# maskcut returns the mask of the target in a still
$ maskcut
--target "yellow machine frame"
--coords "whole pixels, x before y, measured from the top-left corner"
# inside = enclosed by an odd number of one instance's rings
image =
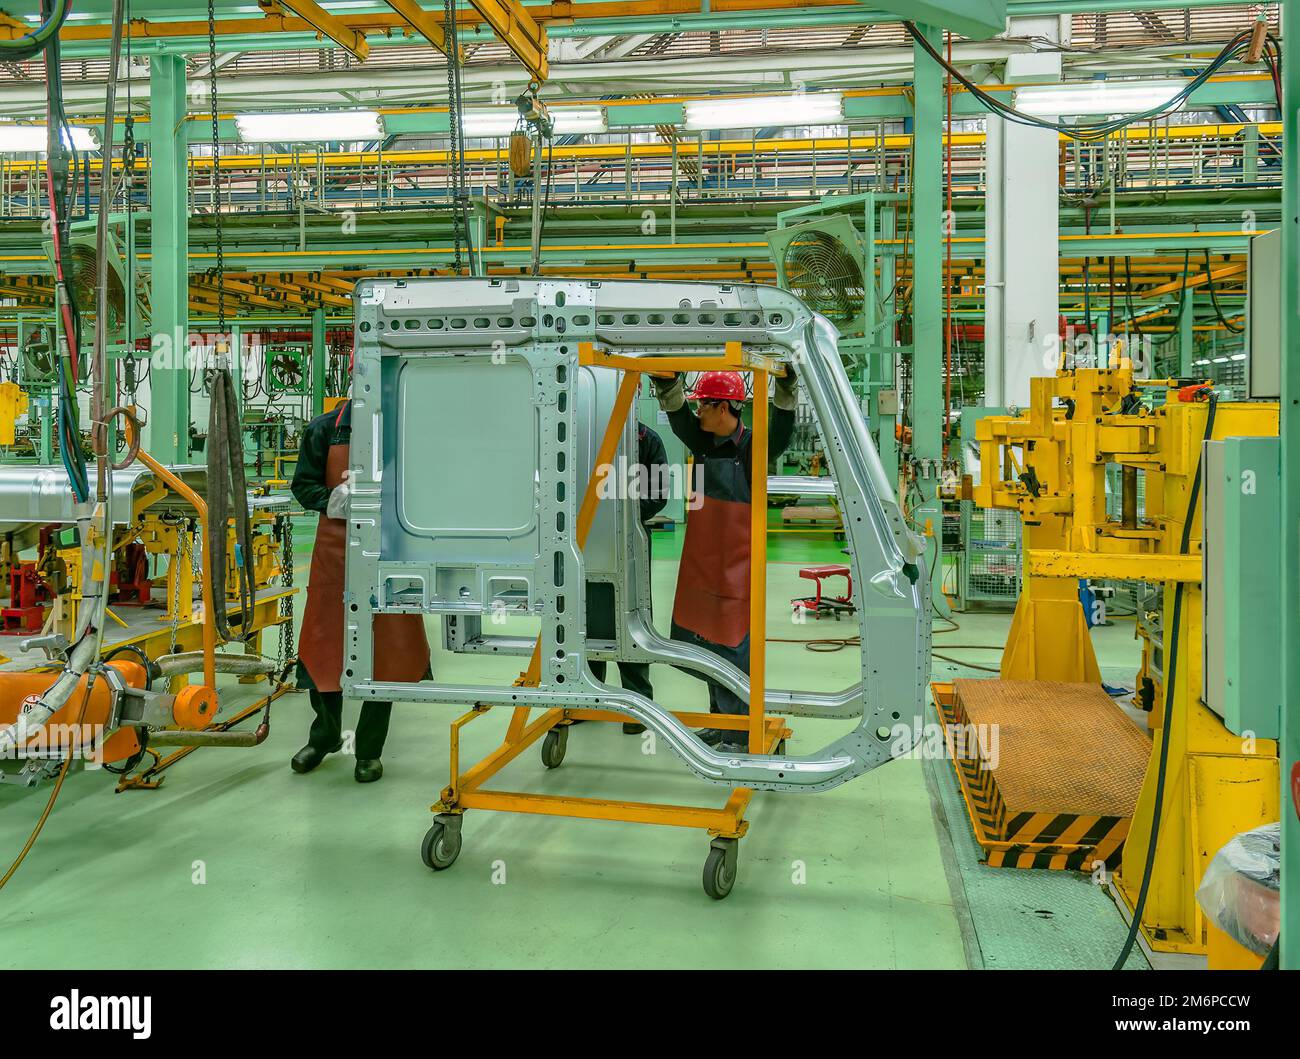
[[[749,827],[744,815],[754,792],[746,787],[733,789],[722,808],[686,806],[505,791],[483,790],[483,785],[546,733],[579,720],[614,722],[629,719],[614,711],[587,709],[549,709],[530,724],[531,707],[515,707],[501,746],[465,772],[460,771],[460,729],[491,709],[480,704],[453,722],[450,733],[450,781],[431,811],[452,815],[475,809],[698,828],[717,838],[739,839]],[[577,522],[577,544],[583,548],[594,519],[602,481],[609,472],[643,374],[649,373],[644,361],[605,353],[584,342],[579,346],[579,364],[619,369],[623,378],[587,484]],[[750,684],[750,714],[737,716],[673,711],[687,727],[747,730],[750,753],[773,753],[791,733],[782,718],[764,714],[765,636],[751,637]],[[765,474],[754,474],[751,500],[750,627],[762,631],[766,621],[766,578],[767,486]],[[751,372],[755,395],[766,395],[770,376],[784,372],[779,363],[743,352],[739,342],[728,342],[722,357],[654,358],[654,372],[725,370]],[[756,398],[752,417],[754,467],[765,468],[768,443],[768,405]],[[540,638],[527,669],[518,680],[520,686],[535,686],[540,676]]]
[[[1172,620],[1175,586],[1184,585],[1162,820],[1141,930],[1154,950],[1188,953],[1206,952],[1206,923],[1194,894],[1210,858],[1235,834],[1277,820],[1279,781],[1276,742],[1235,736],[1202,702],[1202,577],[1200,507],[1193,511],[1189,553],[1179,555],[1190,490],[1199,467],[1209,405],[1201,400],[1182,400],[1174,380],[1135,380],[1129,363],[1113,368],[1078,368],[1031,381],[1031,404],[1025,415],[980,419],[981,482],[973,495],[980,506],[1018,509],[1024,524],[1024,584],[1000,667],[1003,680],[1100,681],[1100,677],[1077,591],[1079,578],[1149,581],[1163,585],[1165,614]],[[1142,881],[1152,827],[1162,739],[1166,739],[1164,677],[1170,660],[1155,661],[1154,645],[1144,641],[1143,673],[1151,676],[1157,688],[1149,722],[1154,734],[1153,752],[1115,881],[1115,891],[1131,915]],[[1265,402],[1218,402],[1213,438],[1278,435],[1279,405]],[[1118,522],[1106,515],[1105,470],[1112,463],[1122,468],[1122,515]],[[1140,388],[1165,388],[1165,403],[1152,411],[1137,404]],[[1146,475],[1145,511],[1137,513],[1137,474]]]
[[[105,654],[133,646],[151,659],[174,652],[202,651],[210,640],[215,644],[211,623],[193,610],[195,580],[193,567],[185,558],[184,537],[193,531],[181,521],[165,520],[149,510],[173,490],[182,491],[183,485],[143,453],[141,459],[151,463],[157,478],[153,488],[134,500],[131,524],[117,532],[113,554],[131,542],[141,542],[150,555],[168,555],[165,609],[147,626],[137,623],[132,634],[110,638],[104,645]],[[78,609],[81,604],[81,547],[70,546],[54,549],[54,560],[60,565],[64,578],[43,632],[61,632],[68,637],[76,627]],[[244,651],[260,655],[264,633],[293,619],[282,611],[281,603],[297,591],[291,586],[262,595],[252,603]],[[253,543],[255,589],[265,589],[283,571],[272,536],[267,533],[255,533]],[[121,778],[116,789],[154,789],[162,783],[162,771],[198,748],[187,745],[163,757],[149,749],[154,762],[138,774]],[[265,698],[208,727],[212,731],[226,731],[259,711],[291,688],[281,685]],[[225,585],[237,585],[235,531],[231,526]],[[254,528],[267,525],[276,518],[272,512],[256,511],[250,514]],[[109,607],[105,614],[120,629],[132,627]],[[237,588],[227,593],[234,612],[240,611]],[[265,681],[264,675],[239,676],[241,684]],[[173,678],[174,690],[190,680],[184,675]],[[0,557],[0,574],[13,557],[7,553]],[[0,652],[0,662],[8,661]],[[204,678],[211,683],[213,673]]]

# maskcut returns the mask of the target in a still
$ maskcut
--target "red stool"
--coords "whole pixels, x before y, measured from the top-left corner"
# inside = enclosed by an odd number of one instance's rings
[[[842,614],[854,614],[856,609],[852,601],[853,586],[850,567],[846,564],[824,564],[801,568],[799,572],[800,577],[814,582],[816,586],[816,593],[814,597],[805,597],[792,600],[792,604],[796,611],[801,610],[808,612],[818,619],[825,613],[832,614],[837,621]],[[845,594],[841,596],[824,596],[823,591],[823,579],[837,576],[843,577],[846,581],[847,586]]]

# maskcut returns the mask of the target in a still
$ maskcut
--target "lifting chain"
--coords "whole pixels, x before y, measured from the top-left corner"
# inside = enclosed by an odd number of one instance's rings
[[[206,457],[209,519],[205,529],[215,584],[212,591],[213,613],[204,619],[213,621],[221,638],[248,640],[256,594],[252,538],[238,401],[233,381],[234,352],[228,342],[224,295],[224,253],[220,187],[220,140],[215,11],[215,0],[208,0],[208,84],[210,96],[212,200],[216,256],[217,306],[217,332],[213,364],[205,377],[210,399]],[[226,593],[228,541],[226,528],[232,516],[236,527],[235,551],[240,613],[239,631],[236,635],[229,620]]]
[[[176,527],[177,541],[177,553],[172,564],[174,571],[173,609],[170,633],[169,652],[176,653],[179,649],[177,642],[177,635],[183,604],[189,621],[192,617],[193,609],[192,592],[188,599],[182,600],[181,593],[184,582],[182,572],[188,560],[192,573],[193,563],[188,554],[192,551],[190,544],[191,523],[187,520],[181,520]]]
[[[450,194],[452,209],[454,256],[452,268],[457,276],[462,273],[462,245],[467,235],[465,220],[466,199],[464,141],[461,120],[461,75],[455,9],[455,0],[444,0],[444,26],[448,87],[448,109],[450,145]]]
[[[280,614],[282,621],[280,629],[280,660],[282,672],[286,672],[294,657],[294,595],[291,593],[280,600]],[[277,517],[281,546],[281,587],[292,589],[294,585],[293,544],[293,528],[291,518],[285,514]]]
[[[216,264],[215,273],[217,292],[217,334],[215,349],[219,356],[225,350],[226,340],[226,324],[224,294],[224,253],[222,215],[220,207],[219,182],[220,139],[217,82],[217,61],[215,15],[215,0],[208,0],[208,46],[209,60],[208,83],[211,119],[211,160],[212,206],[214,224]],[[224,364],[224,357],[218,361]]]

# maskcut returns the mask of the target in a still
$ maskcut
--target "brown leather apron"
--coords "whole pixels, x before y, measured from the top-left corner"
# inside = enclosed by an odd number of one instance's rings
[[[749,631],[750,615],[751,494],[742,459],[734,456],[705,459],[695,465],[702,468],[702,506],[689,512],[679,571],[672,622],[708,641],[728,647],[738,647]]]
[[[320,513],[311,562],[306,604],[300,636],[299,660],[319,692],[339,692],[344,650],[344,625],[343,596],[346,544],[346,522]],[[374,678],[383,681],[418,682],[429,671],[430,653],[422,615],[375,615],[373,619],[373,640],[378,652],[374,664]],[[349,445],[335,444],[329,448],[324,482],[331,491],[342,482],[349,462]]]

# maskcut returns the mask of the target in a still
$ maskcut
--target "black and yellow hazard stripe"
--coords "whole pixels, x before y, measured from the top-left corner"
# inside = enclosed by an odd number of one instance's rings
[[[1090,871],[1100,862],[1112,871],[1118,867],[1130,820],[1126,817],[1063,813],[1008,812],[997,785],[995,770],[989,768],[979,759],[950,755],[970,816],[975,837],[984,850],[989,866],[1059,870]],[[947,737],[948,728],[969,723],[950,685],[932,684],[936,706]]]

